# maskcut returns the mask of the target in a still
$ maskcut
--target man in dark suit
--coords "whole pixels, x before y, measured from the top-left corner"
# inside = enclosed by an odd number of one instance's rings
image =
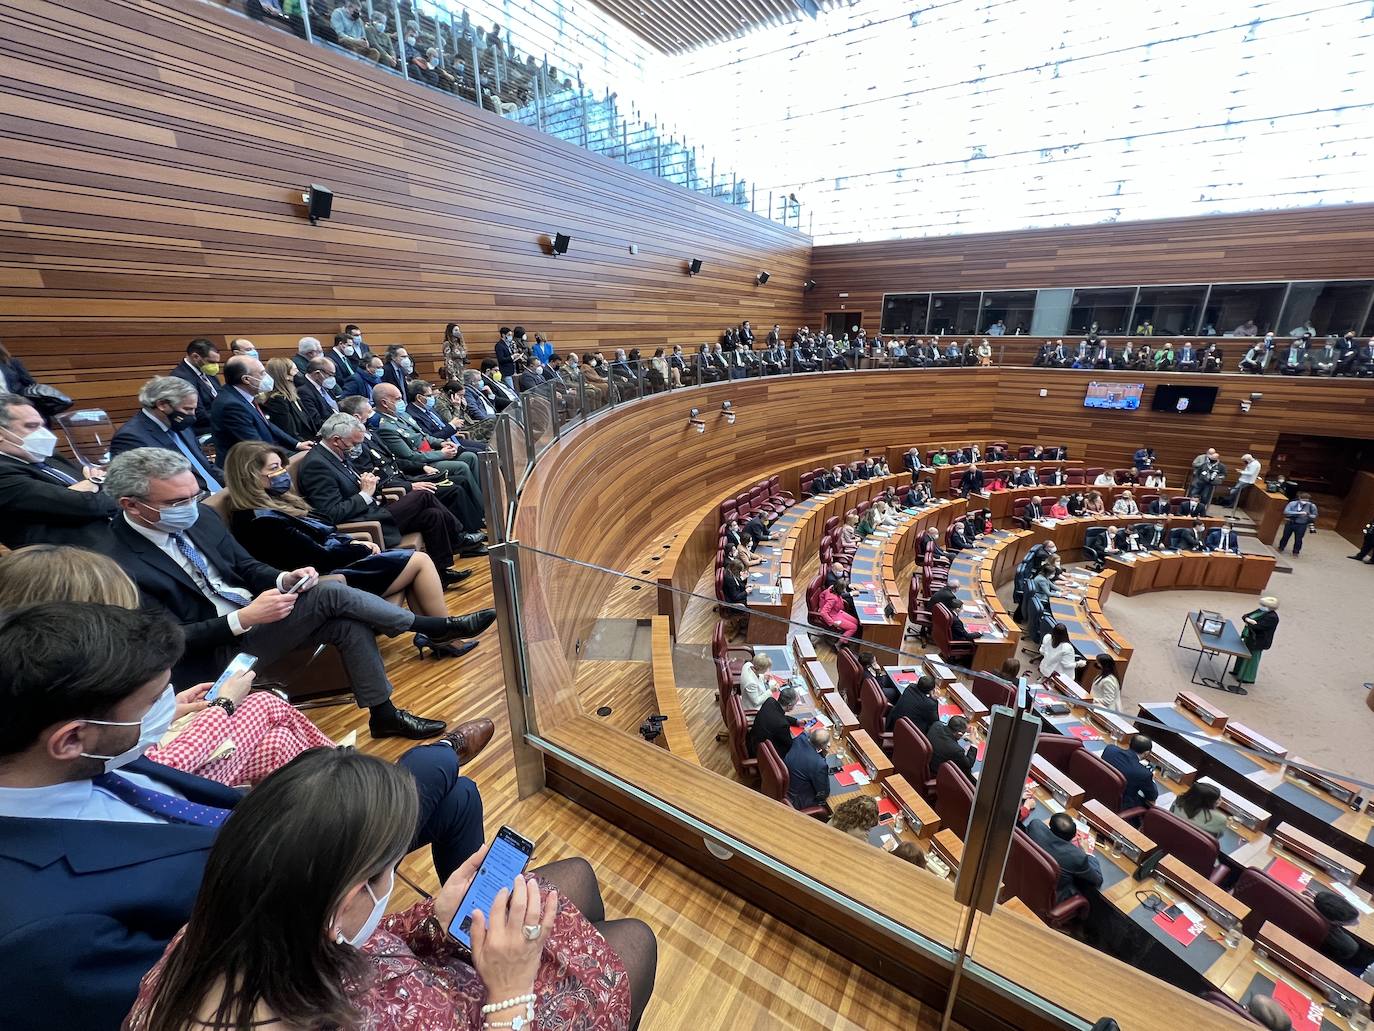
[[[43,425],[43,418],[27,399],[14,394],[0,393],[0,542],[11,549],[38,543],[65,544],[103,551],[108,548],[109,524],[118,508],[81,467],[53,454],[57,437]]]
[[[437,396],[432,384],[424,380],[416,379],[409,382],[408,403],[405,411],[422,431],[431,437],[443,440],[457,440],[459,436],[458,429],[438,414],[435,407]]]
[[[1078,828],[1073,818],[1066,813],[1055,813],[1046,822],[1030,821],[1024,825],[1025,832],[1059,864],[1060,872],[1055,901],[1061,901],[1074,895],[1099,888],[1104,880],[1096,857],[1088,855],[1073,842]]]
[[[476,532],[484,521],[482,496],[479,484],[477,455],[486,447],[459,440],[444,440],[426,434],[410,417],[402,398],[391,384],[380,384],[374,391],[373,405],[376,411],[374,431],[381,444],[391,452],[406,475],[414,476],[424,469],[436,469],[462,491],[467,503],[459,517],[467,531]]]
[[[756,715],[747,740],[748,754],[754,758],[760,744],[765,741],[771,741],[781,757],[785,757],[791,749],[793,736],[790,730],[800,725],[799,721],[787,714],[797,705],[798,691],[790,686],[782,689],[776,698],[770,696],[764,700]]]
[[[1044,517],[1044,510],[1042,498],[1039,496],[1033,496],[1023,510],[1022,518],[1028,522],[1040,519]]]
[[[159,447],[182,454],[190,462],[192,471],[202,489],[209,493],[215,493],[223,487],[223,475],[205,455],[191,429],[195,419],[198,397],[196,390],[181,378],[168,376],[154,378],[144,385],[139,394],[141,410],[115,432],[110,449],[112,457],[140,447]]]
[[[1221,551],[1236,554],[1240,553],[1238,538],[1233,525],[1229,521],[1220,528],[1212,530],[1206,537],[1206,547],[1208,551]]]
[[[1153,746],[1152,739],[1142,733],[1131,737],[1128,750],[1113,744],[1107,745],[1101,754],[1102,760],[1122,774],[1126,782],[1122,800],[1122,808],[1127,809],[1152,805],[1158,797],[1158,789],[1151,769],[1143,757],[1150,753]]]
[[[1175,548],[1182,551],[1201,551],[1205,549],[1205,542],[1206,534],[1205,525],[1199,521],[1190,526],[1185,526],[1177,531],[1175,539]]]
[[[117,1029],[133,1003],[141,979],[189,917],[218,828],[242,797],[241,792],[140,757],[166,731],[176,708],[168,676],[182,651],[182,633],[161,614],[91,604],[57,603],[30,607],[0,623],[0,649],[6,656],[4,729],[0,731],[0,900],[0,966],[25,975],[11,978],[0,998],[0,1026],[9,1031],[46,1031],[51,1028]],[[482,805],[475,785],[457,771],[490,740],[490,720],[464,724],[439,742],[411,749],[398,761],[416,778],[421,811],[411,849],[431,844],[442,881],[482,843]]]
[[[968,533],[963,520],[956,520],[951,526],[948,543],[952,551],[957,552],[971,546],[972,542]]]
[[[829,770],[825,757],[830,745],[831,731],[823,726],[818,726],[809,732],[796,737],[783,758],[789,772],[788,798],[796,809],[804,809],[824,803],[830,792]]]
[[[490,391],[496,411],[501,412],[511,405],[517,405],[519,400],[513,380],[508,382],[500,372],[495,358],[485,358],[479,366],[483,383]],[[498,373],[502,378],[497,378]]]
[[[539,388],[545,381],[543,375],[543,364],[537,359],[532,358],[526,366],[525,370],[515,379],[521,392]],[[622,382],[622,390],[624,382],[635,380],[635,374],[626,363],[624,350],[619,350],[615,361],[611,367],[612,375]]]
[[[898,720],[904,717],[910,719],[917,729],[928,736],[929,728],[939,720],[939,704],[934,695],[936,681],[929,674],[924,674],[913,684],[909,684],[887,713],[886,730],[891,732]]]
[[[751,550],[755,551],[763,541],[775,539],[765,525],[761,516],[755,512],[742,526],[741,531],[751,542]]]
[[[464,617],[424,617],[390,604],[373,595],[333,582],[322,582],[311,566],[283,572],[256,561],[234,540],[214,510],[198,505],[199,489],[184,457],[149,447],[128,452],[112,461],[107,472],[108,492],[123,511],[112,524],[113,556],[135,582],[145,605],[159,607],[180,623],[186,636],[187,652],[177,667],[177,680],[190,684],[213,680],[235,652],[248,652],[266,666],[300,647],[329,643],[337,648],[358,707],[369,709],[372,736],[432,737],[444,731],[444,722],[420,718],[396,707],[375,636],[379,631],[393,637],[410,630],[437,642],[476,636],[495,619],[491,609]]]
[[[315,359],[324,357],[323,346],[317,338],[308,336],[301,338],[298,342],[298,353],[290,359],[297,370],[296,382],[298,387],[309,371],[310,362]]]
[[[357,351],[356,347],[349,335],[341,333],[334,336],[333,345],[325,356],[332,364],[337,387],[341,394],[345,396],[362,392],[357,387],[356,380],[365,360]]]
[[[1177,511],[1178,515],[1182,516],[1203,517],[1206,513],[1206,507],[1201,500],[1195,497],[1189,496],[1183,499],[1179,504]]]
[[[472,418],[482,421],[496,418],[497,414],[493,395],[483,382],[480,373],[473,369],[466,369],[463,374],[464,391],[463,395],[468,411]]]
[[[1164,495],[1160,495],[1150,502],[1146,507],[1145,514],[1156,516],[1168,515],[1170,512],[1169,504],[1171,499]]]
[[[938,538],[939,530],[934,527],[929,527],[923,535],[918,539],[916,547],[916,556],[917,562],[923,564],[927,561],[934,561],[946,559],[948,554],[939,544]]]
[[[258,406],[256,396],[271,389],[273,382],[259,359],[243,356],[230,359],[224,369],[225,385],[213,402],[211,417],[217,455],[226,456],[234,444],[244,440],[261,441],[291,450],[308,450],[310,443],[301,441],[270,422]]]
[[[873,651],[861,651],[857,656],[864,677],[873,681],[882,692],[887,701],[892,704],[896,703],[901,695],[901,691]],[[853,613],[852,597],[846,605]]]
[[[413,372],[413,364],[405,347],[401,345],[391,345],[387,347],[380,382],[390,384],[396,387],[402,397],[406,396],[406,384]]]
[[[324,421],[339,411],[338,401],[335,396],[337,381],[334,364],[326,357],[314,357],[307,364],[303,379],[298,385],[298,400],[310,423],[313,432],[317,434]]]
[[[495,360],[503,378],[507,380],[514,380],[516,373],[516,353],[512,329],[502,326],[499,331],[499,336],[494,348]]]
[[[215,398],[223,387],[218,375],[220,368],[220,353],[213,343],[207,339],[197,338],[187,345],[185,358],[167,374],[184,381],[196,390],[198,402],[194,431],[198,437],[211,433],[211,409]]]
[[[926,734],[932,748],[930,770],[933,777],[939,766],[946,762],[952,762],[972,780],[977,756],[975,747],[963,744],[963,735],[967,732],[968,722],[965,717],[955,715],[946,724],[937,720],[931,723]]]

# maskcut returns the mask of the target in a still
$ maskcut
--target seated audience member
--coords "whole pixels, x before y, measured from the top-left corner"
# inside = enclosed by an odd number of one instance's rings
[[[428,616],[446,616],[447,610],[443,595],[445,585],[427,553],[400,549],[383,551],[374,543],[339,533],[331,525],[312,518],[310,506],[293,490],[290,477],[276,449],[264,444],[245,443],[235,446],[228,457],[226,471],[230,514],[229,527],[236,541],[256,560],[279,568],[301,561],[325,575],[340,575],[349,586],[385,598],[404,595],[411,611]],[[453,649],[435,648],[437,654],[450,654]],[[419,647],[430,647],[429,641],[416,641]]]
[[[191,464],[192,470],[201,488],[209,493],[217,492],[223,485],[222,474],[203,452],[192,429],[196,419],[197,393],[183,378],[167,376],[150,379],[139,391],[140,410],[115,432],[110,445],[111,456],[115,456],[138,447],[158,447],[183,454]]]
[[[825,587],[831,587],[843,580],[847,580],[848,576],[848,571],[845,565],[841,562],[837,560],[832,562],[825,575]]]
[[[185,358],[167,373],[168,377],[180,379],[193,389],[197,397],[197,404],[194,408],[194,424],[192,428],[196,436],[208,435],[211,431],[210,411],[215,397],[224,386],[219,378],[220,366],[220,352],[211,341],[201,338],[190,341],[185,350]]]
[[[491,390],[482,380],[481,374],[477,370],[468,369],[463,372],[463,398],[471,417],[480,420],[494,420],[498,414],[494,395]],[[590,391],[595,395],[595,390]]]
[[[291,376],[299,383],[309,370],[309,362],[314,358],[323,357],[323,349],[319,339],[307,336],[300,339],[298,343],[298,353],[290,358],[293,367]],[[269,372],[274,371],[269,368]]]
[[[1341,356],[1341,352],[1334,339],[1329,336],[1323,346],[1315,348],[1309,348],[1307,359],[1311,375],[1330,375],[1334,373],[1337,363]]]
[[[1090,688],[1092,702],[1120,712],[1121,696],[1121,688],[1115,658],[1105,653],[1099,653],[1094,660],[1097,670],[1097,675]]]
[[[1084,515],[1100,515],[1105,514],[1105,505],[1104,500],[1100,491],[1094,490],[1088,492],[1085,497],[1084,504]]]
[[[891,475],[890,467],[885,456],[879,455],[873,462],[873,475],[877,477],[886,477]]]
[[[857,657],[862,670],[862,675],[874,681],[882,692],[889,703],[894,703],[899,699],[901,692],[874,652],[865,650],[859,652]]]
[[[1356,977],[1363,975],[1374,959],[1374,948],[1363,942],[1345,929],[1357,925],[1360,921],[1360,913],[1352,903],[1335,892],[1318,888],[1312,900],[1313,907],[1328,921],[1328,932],[1319,949],[1321,953],[1341,966]]]
[[[823,726],[818,726],[794,739],[783,759],[789,773],[788,798],[795,808],[804,809],[824,803],[830,792],[830,776],[826,758],[831,738],[831,731]]]
[[[1176,549],[1184,551],[1200,551],[1205,550],[1206,526],[1199,520],[1191,526],[1186,526],[1177,531]]]
[[[1153,358],[1153,366],[1156,371],[1166,371],[1174,368],[1176,357],[1172,343],[1165,343],[1155,350]]]
[[[920,480],[913,483],[907,490],[903,499],[903,503],[906,508],[918,508],[930,503],[933,496],[929,481]]]
[[[950,459],[947,451],[943,448],[938,448],[932,457],[931,462],[932,467],[946,466],[950,464]]]
[[[1093,482],[1093,486],[1099,487],[1106,486],[1114,486],[1115,482],[1114,475],[1108,470],[1104,470],[1097,475]]]
[[[722,600],[729,605],[746,607],[750,590],[748,576],[742,561],[736,559],[727,561],[722,578]],[[731,611],[726,615],[729,622],[728,630],[733,635],[743,632],[749,618],[747,611]]]
[[[1163,516],[1170,514],[1170,498],[1164,495],[1160,495],[1150,502],[1146,508],[1145,513],[1150,515]]]
[[[936,720],[929,725],[926,735],[931,745],[930,774],[935,777],[939,767],[946,762],[952,762],[970,778],[974,778],[974,768],[977,757],[977,747],[964,744],[964,736],[968,730],[968,720],[963,716],[955,715],[946,723]]]
[[[887,501],[885,497],[880,497],[874,501],[871,507],[875,529],[880,530],[894,529],[898,524],[896,511]]]
[[[297,399],[308,423],[309,435],[312,439],[317,435],[319,428],[327,418],[339,411],[338,394],[338,382],[333,363],[323,356],[316,355],[308,360],[305,371],[297,384]]]
[[[1077,671],[1086,666],[1086,660],[1079,657],[1069,638],[1067,627],[1061,623],[1055,623],[1050,632],[1042,636],[1039,670],[1042,677],[1047,679],[1052,675],[1057,674],[1068,683],[1076,681]],[[1037,576],[1036,580],[1043,579],[1043,574]]]
[[[275,380],[256,357],[240,355],[230,359],[224,366],[225,388],[217,394],[211,409],[211,420],[217,455],[226,455],[235,443],[246,440],[255,440],[276,444],[291,450],[308,450],[311,442],[302,440],[268,419],[258,404],[257,396],[270,394],[276,386]]]
[[[244,797],[238,790],[152,762],[140,753],[162,738],[176,713],[169,672],[182,655],[181,629],[160,614],[96,604],[54,603],[25,608],[0,621],[0,695],[6,716],[0,736],[0,877],[7,889],[0,910],[0,964],[27,974],[0,995],[0,1025],[8,1031],[120,1027],[146,974],[179,926],[190,916],[218,828]],[[420,803],[403,806],[410,849],[431,845],[439,878],[443,881],[482,845],[482,806],[474,783],[456,772],[491,739],[490,720],[459,727],[443,741],[409,750],[398,762],[414,776],[404,797]],[[342,781],[330,778],[328,799],[291,810],[339,827]],[[235,892],[236,921],[242,926],[245,895]],[[273,839],[272,831],[253,831],[255,847]],[[361,803],[376,816],[390,818],[369,799]],[[280,883],[281,869],[273,869],[262,883]],[[298,912],[282,902],[266,911]],[[285,813],[267,796],[269,812]]]
[[[1176,367],[1178,371],[1196,371],[1199,363],[1197,354],[1190,341],[1185,341],[1177,353]]]
[[[939,544],[939,530],[933,526],[927,528],[923,535],[918,539],[915,552],[917,564],[923,564],[948,559],[948,554]]]
[[[384,917],[385,904],[396,886],[398,862],[414,845],[414,827],[425,819],[411,776],[389,764],[346,748],[312,752],[288,766],[239,804],[220,832],[205,864],[204,885],[185,928],[178,931],[141,986],[126,1027],[131,1031],[196,1027],[209,1014],[218,1026],[473,1028],[530,1019],[530,1025],[630,1027],[648,1001],[654,978],[656,947],[652,932],[638,920],[607,921],[594,874],[583,859],[563,860],[516,878],[508,894],[500,894],[490,916],[473,920],[471,960],[460,954],[444,933],[487,851],[479,850],[445,878],[438,896]],[[510,1001],[514,1003],[484,1015],[481,1007]]]
[[[477,508],[481,508],[482,496],[478,480],[478,461],[476,457],[486,447],[437,437],[426,433],[410,416],[401,392],[389,383],[377,385],[373,392],[373,404],[376,414],[376,434],[382,446],[392,453],[403,471],[410,475],[427,466],[435,468],[468,496]]]
[[[257,674],[250,672],[228,679],[213,703],[204,699],[212,683],[202,683],[176,693],[173,723],[161,740],[152,744],[145,753],[154,762],[228,785],[254,784],[306,749],[333,744],[304,714],[270,692],[248,693]],[[139,609],[139,591],[117,563],[100,553],[66,546],[32,545],[0,557],[0,612],[15,612],[31,606],[53,602],[91,603]]]
[[[11,549],[34,543],[70,544],[102,550],[108,547],[109,525],[118,507],[90,476],[92,472],[54,454],[58,437],[46,428],[41,414],[27,399],[14,394],[0,393],[0,542]]]
[[[272,358],[266,364],[267,372],[272,381],[272,387],[266,391],[262,406],[264,412],[272,424],[294,438],[304,440],[312,438],[312,419],[301,402],[295,381],[295,364],[286,358]]]
[[[921,471],[925,467],[920,457],[919,449],[913,446],[903,457],[903,466],[914,476]]]
[[[741,670],[740,683],[741,699],[744,709],[752,711],[761,709],[764,702],[772,697],[773,683],[771,672],[772,660],[766,652],[760,651],[744,664]]]
[[[904,717],[909,719],[923,734],[927,734],[932,724],[939,720],[939,703],[934,694],[937,685],[935,679],[928,674],[923,674],[915,683],[909,684],[889,710],[886,719],[886,730],[892,731],[897,721]]]
[[[1153,805],[1158,796],[1158,786],[1154,780],[1152,770],[1144,758],[1153,748],[1153,741],[1147,735],[1137,734],[1131,738],[1128,749],[1112,744],[1106,746],[1100,756],[1102,760],[1122,774],[1126,783],[1122,801],[1122,809]]]
[[[975,641],[979,636],[971,632],[965,627],[961,617],[961,605],[952,589],[946,585],[932,593],[929,601],[932,608],[937,605],[943,605],[951,614],[950,627],[950,638],[954,641]]]
[[[1140,539],[1138,532],[1134,525],[1117,529],[1115,536],[1115,548],[1117,552],[1138,553],[1148,550]]]
[[[776,539],[776,534],[771,533],[760,514],[755,512],[741,527],[742,534],[750,540],[752,550],[756,550],[763,541],[771,541]]]
[[[1221,796],[1220,789],[1215,785],[1198,780],[1174,800],[1170,807],[1172,813],[1186,820],[1219,840],[1227,826],[1227,815],[1218,807]]]
[[[369,709],[372,736],[430,737],[442,732],[445,724],[397,710],[374,635],[414,632],[439,643],[478,635],[496,619],[490,609],[459,617],[432,617],[410,612],[343,585],[321,581],[309,565],[283,572],[252,559],[233,539],[214,511],[198,505],[199,491],[183,457],[157,449],[136,449],[112,461],[107,474],[107,491],[123,510],[112,526],[113,556],[133,579],[147,603],[159,605],[185,628],[188,648],[178,669],[178,678],[195,682],[214,678],[237,651],[256,655],[263,667],[304,645],[331,643],[339,650],[358,706]]]
[[[1061,901],[1071,896],[1100,888],[1104,881],[1097,857],[1086,854],[1074,841],[1078,826],[1068,813],[1054,813],[1047,821],[1028,821],[1022,825],[1027,834],[1057,862],[1061,870],[1056,892],[1056,900]]]
[[[1086,502],[1084,493],[1080,491],[1075,491],[1068,496],[1067,499],[1061,499],[1064,503],[1066,509],[1069,516],[1075,517],[1079,517],[1084,515],[1086,511]]]
[[[878,802],[872,796],[855,795],[836,806],[833,815],[828,822],[830,827],[867,842],[870,831],[879,824]]]
[[[359,375],[363,368],[364,359],[359,353],[350,335],[341,333],[334,336],[332,348],[323,356],[331,363],[338,390],[344,396],[364,393],[359,382]]]
[[[889,854],[923,869],[927,868],[927,862],[925,852],[915,842],[903,841]]]
[[[1301,375],[1307,368],[1307,354],[1308,346],[1302,338],[1294,337],[1287,348],[1277,352],[1279,359],[1277,367],[1279,372],[1284,375]]]
[[[1233,523],[1228,520],[1222,527],[1212,530],[1207,534],[1205,546],[1208,551],[1221,551],[1236,554],[1240,554],[1239,539],[1235,531]]]
[[[1180,501],[1177,510],[1177,514],[1181,516],[1189,516],[1198,517],[1205,516],[1206,512],[1206,507],[1200,499],[1192,496],[1187,496]]]
[[[1135,516],[1141,514],[1131,491],[1124,491],[1115,501],[1112,508],[1112,514],[1119,516]]]
[[[747,740],[748,755],[754,757],[760,744],[767,740],[772,742],[780,757],[786,756],[792,744],[792,729],[801,725],[799,721],[788,714],[796,706],[799,696],[795,687],[783,687],[776,699],[769,693],[759,706]]]
[[[750,540],[742,532],[737,518],[733,516],[726,523],[725,543],[728,547],[733,546],[736,550],[736,555],[745,566],[754,566],[764,562],[762,556],[756,555],[750,546]]]
[[[859,631],[858,619],[848,609],[849,580],[846,578],[821,592],[817,616],[822,624],[841,636],[836,646],[848,645]]]
[[[956,553],[970,546],[972,542],[970,535],[966,529],[964,520],[960,519],[952,523],[948,539],[950,550]]]
[[[441,440],[452,440],[458,442],[457,428],[437,412],[438,393],[428,381],[414,378],[407,383],[407,404],[405,411],[424,433]]]
[[[1041,496],[1035,495],[1030,500],[1023,511],[1023,518],[1030,522],[1044,518],[1045,514],[1045,510]]]

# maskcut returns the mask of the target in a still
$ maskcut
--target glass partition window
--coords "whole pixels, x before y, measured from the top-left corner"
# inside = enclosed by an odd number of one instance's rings
[[[1173,286],[1169,287],[1141,287],[1138,292],[1132,320],[1135,324],[1134,333],[1143,333],[1147,324],[1153,327],[1154,335],[1184,335],[1198,333],[1200,326],[1200,316],[1208,288],[1204,286]]]
[[[927,332],[945,334],[971,334],[980,331],[980,292],[932,294]]]
[[[1280,333],[1284,335],[1299,335],[1309,332],[1319,336],[1333,333],[1339,335],[1356,328],[1368,317],[1373,283],[1366,281],[1312,281],[1291,283],[1280,321]]]
[[[985,333],[995,324],[1000,322],[1005,326],[1005,335],[1022,335],[1029,332],[1036,303],[1037,292],[1033,290],[986,292],[982,295],[982,320],[976,331]]]
[[[1285,283],[1268,283],[1264,284],[1222,284],[1212,286],[1202,321],[1202,332],[1215,331],[1215,335],[1246,336],[1261,336],[1268,332],[1278,332],[1278,317],[1287,288]]]
[[[930,305],[930,294],[891,294],[884,297],[881,332],[885,334],[920,334],[925,333]]]
[[[1074,291],[1069,318],[1068,333],[1087,335],[1095,323],[1102,334],[1123,334],[1131,332],[1130,319],[1136,296],[1136,287],[1120,288],[1086,289]]]

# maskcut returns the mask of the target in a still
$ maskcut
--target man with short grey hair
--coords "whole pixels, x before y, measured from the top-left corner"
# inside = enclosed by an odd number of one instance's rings
[[[337,385],[334,362],[317,354],[308,361],[303,377],[297,385],[298,400],[309,421],[313,433],[317,434],[324,421],[340,410],[335,393]]]
[[[133,449],[144,447],[160,448],[181,454],[186,458],[202,490],[213,493],[223,488],[223,476],[203,452],[194,434],[193,427],[197,418],[198,391],[180,377],[164,376],[148,380],[138,394],[141,410],[116,431],[111,442],[111,455],[117,456]]]
[[[184,628],[187,650],[172,675],[188,684],[213,680],[236,652],[248,652],[266,666],[299,648],[332,643],[340,653],[345,674],[359,706],[369,709],[372,736],[433,737],[443,732],[446,724],[398,710],[390,700],[392,691],[374,635],[416,632],[418,643],[440,643],[480,633],[494,621],[494,611],[486,610],[463,617],[423,617],[340,583],[322,582],[313,566],[282,572],[255,560],[234,540],[214,510],[201,506],[202,495],[186,458],[164,449],[140,448],[121,454],[107,471],[108,492],[122,512],[112,525],[113,557],[136,583],[145,603],[161,607]]]
[[[298,353],[291,359],[302,379],[308,374],[310,360],[317,358],[323,358],[324,354],[322,345],[318,339],[308,336],[300,339],[298,343]]]
[[[58,439],[45,425],[41,415],[24,396],[0,392],[0,542],[11,549],[38,543],[65,544],[102,550],[108,547],[110,519],[117,509],[106,494],[100,492],[97,473],[89,467],[83,468],[53,453]]]

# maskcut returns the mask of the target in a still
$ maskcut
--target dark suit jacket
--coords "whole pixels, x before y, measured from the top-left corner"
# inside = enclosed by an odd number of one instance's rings
[[[189,917],[217,829],[198,826],[0,817],[0,880],[7,888],[0,896],[0,966],[13,974],[0,998],[0,1026],[9,1031],[46,1031],[53,1028],[117,1030],[132,1005],[139,983]],[[140,758],[125,768],[171,786],[193,802],[232,809],[242,794],[222,785]]]
[[[503,378],[512,379],[515,375],[514,345],[501,338],[495,343],[494,354]]]
[[[267,398],[263,406],[264,410],[273,426],[298,439],[311,439],[318,425],[312,425],[312,418],[301,401],[293,402],[283,395],[274,395]]]
[[[407,374],[393,362],[388,361],[383,364],[380,382],[392,384],[400,390],[402,398],[407,398],[406,385]]]
[[[961,481],[961,491],[965,496],[973,492],[981,492],[985,486],[985,474],[979,469],[965,471]]]
[[[1045,821],[1032,820],[1023,827],[1026,833],[1060,865],[1060,872],[1056,901],[1061,901],[1075,894],[1100,887],[1103,879],[1096,857],[1089,856],[1071,841],[1066,841],[1056,836]]]
[[[964,534],[956,530],[952,530],[950,536],[949,543],[951,548],[955,551],[959,551],[970,546],[971,542],[969,538]]]
[[[803,809],[822,803],[830,795],[829,772],[825,757],[821,755],[811,743],[807,735],[803,734],[794,739],[789,749],[783,757],[789,772],[788,798],[796,808]]]
[[[931,723],[926,734],[932,746],[932,756],[930,766],[931,774],[934,775],[939,766],[946,762],[952,762],[972,779],[977,750],[970,746],[965,746],[949,730],[947,725],[937,720]]]
[[[1222,540],[1223,530],[1218,528],[1211,531],[1206,538],[1206,547],[1210,550],[1217,550],[1222,549]],[[1224,550],[1238,554],[1240,553],[1238,537],[1234,530],[1229,533],[1229,540]]]
[[[1166,515],[1170,513],[1169,504],[1169,499],[1162,495],[1150,502],[1145,511],[1148,515]]]
[[[917,729],[928,735],[929,729],[939,718],[939,702],[933,695],[927,695],[916,689],[914,685],[908,685],[887,714],[886,729],[891,732],[898,719],[905,717],[910,719]]]
[[[758,747],[763,741],[771,741],[781,757],[786,757],[792,746],[791,728],[800,725],[798,721],[786,713],[777,699],[769,696],[763,703],[757,713],[748,738],[748,754],[752,757],[756,755]]]
[[[224,387],[218,377],[204,377],[209,381],[209,385],[182,360],[167,375],[183,380],[196,389],[198,398],[198,404],[194,430],[197,435],[204,435],[211,432],[211,409],[214,399]]]
[[[493,403],[482,390],[470,384],[464,387],[464,398],[467,404],[470,415],[475,418],[482,419],[494,418],[496,414],[496,409]]]
[[[1037,505],[1032,503],[1028,503],[1023,510],[1023,517],[1031,520],[1043,518],[1044,512],[1043,505]]]
[[[1177,546],[1179,550],[1202,550],[1204,546],[1203,541],[1199,540],[1197,533],[1190,527],[1185,527],[1178,530],[1177,537]]]
[[[226,456],[234,444],[243,441],[261,441],[294,450],[299,442],[297,438],[267,420],[252,401],[244,397],[237,388],[228,387],[220,391],[212,405],[211,416],[217,456]]]
[[[400,542],[401,534],[394,518],[383,504],[370,504],[360,495],[358,474],[322,445],[316,445],[299,463],[297,478],[300,493],[322,520],[332,525],[350,521],[373,520],[380,522],[387,547],[396,547]]]
[[[753,550],[757,549],[760,543],[768,538],[768,531],[759,516],[752,516],[741,528],[741,532],[750,538]]]
[[[722,578],[722,590],[723,600],[729,604],[740,605],[746,604],[749,590],[747,578],[736,577],[727,571]]]
[[[116,431],[111,442],[111,455],[117,456],[127,451],[142,447],[155,447],[181,453],[171,438],[177,437],[195,458],[214,475],[217,483],[223,485],[223,475],[204,454],[193,432],[189,430],[173,431],[166,430],[141,410]],[[209,488],[193,465],[192,471],[203,490]]]
[[[438,439],[451,439],[457,436],[457,430],[433,410],[419,405],[407,407],[406,414],[411,416],[412,420],[427,434]]]
[[[1116,745],[1107,745],[1101,754],[1102,760],[1122,774],[1126,780],[1126,787],[1123,793],[1122,808],[1130,808],[1152,804],[1158,798],[1158,790],[1150,768],[1142,763],[1134,752]]]
[[[5,381],[11,393],[21,394],[27,388],[37,383],[18,357],[13,357],[7,362],[0,362],[0,371],[3,371]]]
[[[1255,624],[1250,630],[1249,647],[1254,651],[1263,651],[1271,647],[1275,631],[1279,623],[1279,618],[1276,612],[1255,610],[1260,613],[1256,618]]]
[[[137,584],[144,607],[160,608],[184,629],[186,636],[186,653],[173,671],[174,682],[193,684],[214,680],[225,666],[221,652],[237,640],[228,623],[182,568],[121,517],[112,521],[113,557]],[[202,504],[197,522],[187,534],[222,580],[232,586],[242,588],[254,596],[274,586],[280,571],[255,560],[235,541],[217,514]]]
[[[338,353],[331,348],[323,354],[333,365],[337,389],[345,396],[358,393],[354,382],[358,377],[358,373],[362,366],[363,360],[356,355],[351,359]]]
[[[298,395],[301,409],[305,416],[307,432],[302,435],[311,438],[316,437],[324,421],[338,411],[337,402],[331,407],[332,396],[328,399],[314,383],[307,378],[298,388]]]
[[[102,492],[87,492],[73,490],[35,465],[7,455],[0,455],[0,542],[12,549],[35,543],[63,544],[103,551],[108,549],[110,518],[119,511],[117,504]],[[84,478],[80,467],[55,454],[45,463],[78,481]]]

